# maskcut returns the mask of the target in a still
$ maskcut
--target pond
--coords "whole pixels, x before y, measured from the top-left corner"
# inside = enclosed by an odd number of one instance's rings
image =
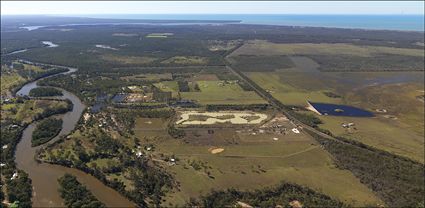
[[[331,104],[325,103],[319,103],[307,102],[310,104],[309,108],[314,111],[322,115],[342,116],[359,117],[372,117],[375,115],[374,114],[366,110],[361,109],[356,107],[344,105]]]

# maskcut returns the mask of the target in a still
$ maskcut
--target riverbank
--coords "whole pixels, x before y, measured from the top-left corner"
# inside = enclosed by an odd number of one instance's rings
[[[17,145],[15,153],[15,160],[17,168],[27,172],[32,181],[33,191],[33,197],[32,199],[34,207],[59,207],[64,206],[63,200],[58,192],[59,185],[57,179],[66,173],[69,173],[76,176],[79,181],[83,184],[102,202],[109,207],[134,207],[134,204],[114,190],[108,187],[94,177],[79,170],[45,163],[40,163],[35,160],[38,151],[43,147],[58,140],[62,137],[68,135],[76,126],[85,108],[85,106],[78,97],[71,93],[58,87],[62,92],[61,99],[67,99],[71,101],[73,105],[72,111],[66,113],[61,116],[63,123],[60,133],[50,141],[40,146],[36,147],[31,147],[31,137],[36,123],[32,123],[23,130],[21,140]],[[30,90],[39,87],[37,83],[41,78],[23,86],[16,94],[19,95],[28,95]],[[42,78],[42,79],[53,76],[60,74],[69,74],[78,70],[74,68],[66,67],[68,71],[55,74]]]

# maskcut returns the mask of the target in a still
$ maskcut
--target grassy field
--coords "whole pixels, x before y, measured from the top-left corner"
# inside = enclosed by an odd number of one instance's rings
[[[247,73],[249,77],[276,98],[286,105],[295,105],[306,106],[306,101],[354,105],[375,112],[376,109],[385,109],[387,113],[377,113],[377,118],[353,118],[341,117],[319,116],[325,123],[319,127],[329,130],[336,135],[348,137],[378,148],[422,162],[424,157],[424,132],[423,128],[424,122],[424,115],[423,102],[417,99],[417,96],[423,95],[423,81],[412,78],[424,76],[419,73],[388,72],[384,73],[373,72],[357,73],[328,73],[324,74],[320,72],[313,73],[307,72],[280,71],[278,72],[253,72]],[[347,132],[340,123],[356,122],[358,130],[354,132]],[[326,96],[323,92],[332,92],[338,94],[342,98],[333,98]]]
[[[11,72],[13,73],[2,73],[0,77],[2,79],[0,80],[1,86],[1,95],[6,95],[9,91],[11,89],[14,87],[18,86],[20,84],[24,83],[26,80],[15,72]]]
[[[342,99],[328,97],[323,93],[333,91],[333,90],[325,85],[322,80],[311,78],[300,73],[296,72],[291,73],[273,72],[250,72],[246,74],[255,82],[277,99],[284,104],[289,105],[293,105],[306,106],[308,101],[318,102],[333,103],[340,103]]]
[[[231,56],[246,55],[256,55],[260,54],[265,55],[330,55],[350,55],[355,56],[368,57],[380,54],[402,55],[409,56],[415,56],[424,57],[424,51],[419,49],[415,49],[395,48],[391,47],[369,46],[359,46],[348,44],[341,43],[331,44],[326,43],[320,44],[307,43],[287,44],[278,44],[265,41],[252,41],[244,45],[234,52],[233,52]]]
[[[168,64],[187,65],[200,65],[205,64],[208,62],[208,58],[204,57],[194,56],[175,56],[160,62],[163,64]]]
[[[41,72],[45,70],[41,68],[41,67],[29,64],[21,64],[24,66],[24,70],[28,70],[37,72]]]
[[[411,158],[417,161],[424,162],[424,144],[423,137],[414,132],[399,126],[396,121],[386,121],[385,118],[360,118],[346,117],[324,116],[320,116],[320,118],[324,123],[320,127],[329,130],[336,135],[356,140],[361,142],[402,156]],[[356,130],[351,131],[345,129],[340,125],[343,123],[351,123],[351,122],[355,123]]]
[[[198,85],[200,89],[200,92],[181,92],[181,97],[185,99],[197,100],[202,104],[262,104],[266,102],[253,91],[244,91],[236,82],[214,81],[197,81]]]
[[[240,56],[233,56],[228,60],[230,61],[233,68],[243,71],[274,71],[276,70],[290,68],[294,67],[294,64],[288,56],[260,56],[242,55]]]
[[[167,92],[172,92],[172,96],[175,97],[177,97],[179,92],[179,89],[177,81],[162,81],[164,82],[155,83],[154,86],[155,86],[162,91]]]
[[[111,54],[103,54],[105,55],[101,55],[100,58],[106,61],[111,62],[125,64],[148,64],[153,62],[158,59],[152,57],[142,56],[130,56]]]
[[[216,76],[218,75],[212,74],[206,74],[203,73],[199,74],[195,74],[192,78],[193,81],[217,81],[220,79]]]
[[[352,103],[372,111],[376,109],[385,109],[386,113],[376,113],[377,118],[353,118],[320,116],[325,123],[320,127],[331,130],[335,134],[358,140],[366,144],[392,152],[396,154],[411,158],[417,161],[424,162],[424,131],[423,127],[424,123],[424,113],[423,102],[415,98],[419,95],[423,94],[423,85],[415,83],[406,83],[402,84],[391,84],[365,87],[354,92],[347,93],[345,99],[347,103]],[[351,132],[346,132],[340,125],[344,122],[356,122],[357,131]]]
[[[225,130],[215,129],[212,138],[197,138],[201,142],[196,142],[194,138],[187,140],[175,140],[166,136],[166,130],[157,130],[154,135],[152,130],[143,131],[146,120],[140,120],[136,123],[137,135],[144,135],[147,140],[155,145],[154,155],[158,154],[175,155],[178,159],[177,165],[166,166],[180,184],[179,191],[175,190],[167,195],[163,206],[182,205],[191,197],[196,197],[203,194],[207,194],[211,189],[219,190],[233,187],[241,189],[254,189],[277,184],[283,180],[304,185],[356,206],[383,204],[372,192],[359,182],[350,172],[336,168],[329,155],[312,140],[304,134],[295,134],[279,135],[272,133],[268,133],[253,135],[245,130],[240,130],[238,134],[235,130]],[[219,147],[224,149],[222,153],[212,154],[211,150]],[[231,135],[236,143],[230,144],[228,139]],[[207,139],[215,140],[212,146],[208,144]],[[274,141],[272,137],[278,137],[279,141]],[[286,123],[289,129],[292,124]]]
[[[2,106],[1,112],[2,120],[7,119],[12,119],[21,122],[26,123],[30,123],[33,119],[33,117],[42,113],[49,109],[54,109],[63,108],[67,106],[66,102],[62,101],[40,100],[26,100],[24,103],[6,104]]]

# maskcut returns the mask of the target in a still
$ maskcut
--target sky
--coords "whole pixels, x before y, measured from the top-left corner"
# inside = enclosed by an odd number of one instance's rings
[[[424,1],[260,1],[158,1],[73,1],[5,1],[1,0],[1,15],[31,14],[58,14],[63,15],[70,14],[74,15],[83,14],[373,14],[377,15],[390,14],[424,14]]]

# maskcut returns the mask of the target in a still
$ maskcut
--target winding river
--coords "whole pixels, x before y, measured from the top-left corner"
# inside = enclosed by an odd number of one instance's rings
[[[31,140],[32,134],[35,128],[35,123],[31,123],[24,131],[20,142],[18,143],[15,155],[15,161],[18,168],[28,173],[32,180],[33,192],[33,207],[64,207],[65,205],[58,191],[59,186],[57,179],[67,173],[69,173],[73,175],[92,192],[95,197],[109,207],[136,207],[133,203],[114,190],[108,187],[94,177],[79,170],[58,165],[54,165],[45,163],[38,163],[35,159],[36,151],[47,144],[36,147],[31,147]],[[64,95],[59,98],[68,99],[73,103],[73,110],[60,116],[63,118],[63,126],[61,131],[58,136],[51,140],[49,144],[59,139],[61,136],[69,134],[75,127],[85,107],[79,98],[73,94],[58,87]],[[30,90],[38,87],[37,80],[24,85],[16,94],[19,95],[28,95]],[[60,74],[69,74],[78,70],[76,68],[66,67],[69,71]],[[47,77],[59,75],[55,74]],[[64,66],[55,66],[59,68]]]

